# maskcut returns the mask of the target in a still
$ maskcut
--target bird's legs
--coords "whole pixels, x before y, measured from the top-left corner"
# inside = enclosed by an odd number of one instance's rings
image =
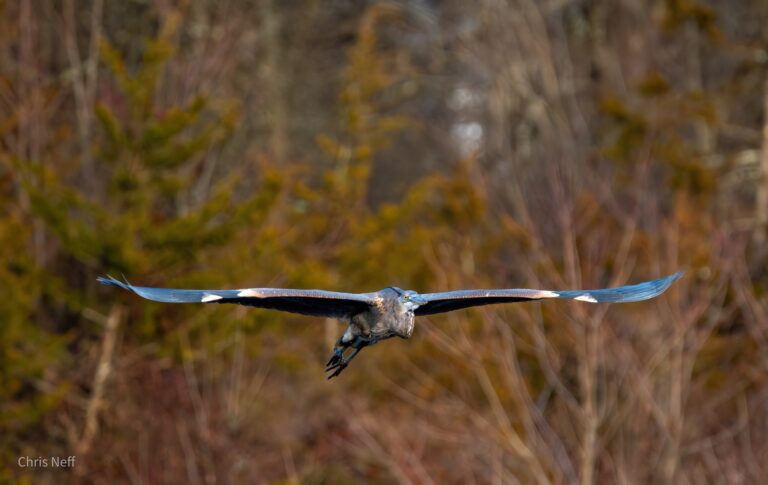
[[[327,364],[326,372],[335,371],[328,376],[329,379],[337,376],[348,366],[351,361],[364,347],[376,343],[375,339],[359,336],[355,336],[351,341],[345,342],[343,337],[339,339],[333,350],[333,354]],[[344,352],[351,347],[352,351],[349,355],[345,357]]]

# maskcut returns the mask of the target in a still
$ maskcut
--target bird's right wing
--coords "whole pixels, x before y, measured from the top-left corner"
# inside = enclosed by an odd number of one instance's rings
[[[664,292],[672,283],[682,276],[682,271],[663,278],[637,284],[613,288],[586,290],[574,290],[558,291],[527,289],[499,289],[477,290],[463,290],[439,293],[421,294],[428,302],[419,306],[415,312],[417,316],[447,312],[469,307],[500,303],[520,302],[550,298],[571,299],[594,303],[604,303],[634,302],[653,298]]]
[[[111,277],[99,277],[98,281],[103,284],[120,287],[152,301],[172,303],[231,303],[309,315],[337,318],[345,318],[367,310],[374,304],[375,294],[367,293],[359,294],[305,289],[255,288],[227,290],[206,290],[141,287],[117,280]]]

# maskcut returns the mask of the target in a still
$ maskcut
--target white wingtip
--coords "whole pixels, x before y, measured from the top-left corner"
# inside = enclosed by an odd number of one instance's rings
[[[575,297],[574,299],[576,300],[588,302],[593,303],[597,303],[597,300],[589,294],[588,293]]]
[[[211,294],[206,294],[201,298],[201,302],[205,303],[214,301],[222,299],[222,297],[217,295]]]

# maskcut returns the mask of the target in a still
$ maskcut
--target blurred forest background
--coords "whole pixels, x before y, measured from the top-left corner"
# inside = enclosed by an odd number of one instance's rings
[[[294,1],[0,0],[0,409],[0,480],[33,483],[651,483],[758,483],[768,476],[768,205],[768,3],[763,0],[510,0]],[[680,269],[687,275],[662,297],[648,302],[613,306],[554,302],[489,307],[421,318],[411,341],[392,340],[368,349],[340,378],[327,383],[322,366],[343,327],[333,321],[230,306],[155,304],[95,283],[96,275],[111,274],[147,286],[215,288],[277,286],[369,291],[392,285],[424,291],[476,287],[593,288],[656,278]],[[75,470],[19,468],[17,458],[77,455]]]

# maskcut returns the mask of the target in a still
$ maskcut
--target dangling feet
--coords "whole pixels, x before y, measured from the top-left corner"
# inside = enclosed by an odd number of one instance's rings
[[[333,354],[326,365],[326,372],[335,371],[327,377],[330,379],[337,376],[348,366],[351,361],[363,348],[376,342],[374,339],[358,336],[352,342],[344,343],[341,338],[334,347]],[[344,352],[349,349],[353,351],[346,357],[344,357]]]
[[[334,349],[334,354],[329,361],[326,368],[326,372],[335,371],[327,377],[329,379],[338,376],[348,365],[351,360],[360,352],[361,348],[354,348],[347,358],[343,358],[343,352],[338,349]]]
[[[343,353],[346,348],[344,347],[334,346],[333,353],[330,359],[326,365],[326,371],[333,367],[334,367],[343,361]]]

